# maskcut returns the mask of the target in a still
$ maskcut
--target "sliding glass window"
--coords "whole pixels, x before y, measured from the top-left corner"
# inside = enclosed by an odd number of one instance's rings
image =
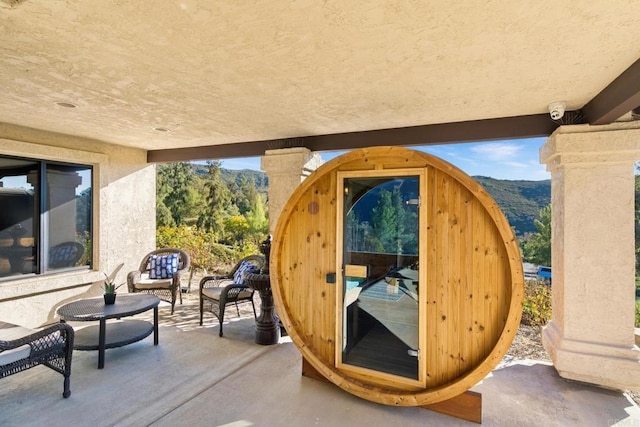
[[[92,217],[92,166],[67,164],[37,160],[0,156],[0,280],[21,277],[25,275],[42,274],[73,268],[91,267]]]

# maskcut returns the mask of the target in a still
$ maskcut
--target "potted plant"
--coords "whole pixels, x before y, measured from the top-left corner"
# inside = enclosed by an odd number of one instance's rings
[[[110,305],[115,303],[116,295],[116,290],[120,287],[124,285],[124,283],[117,285],[116,284],[114,279],[112,279],[104,273],[105,277],[104,284],[104,293],[103,297],[106,305]]]

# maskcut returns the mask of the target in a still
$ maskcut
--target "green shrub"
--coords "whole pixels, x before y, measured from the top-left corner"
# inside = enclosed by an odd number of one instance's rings
[[[523,310],[522,323],[531,326],[545,326],[551,318],[551,287],[540,281],[535,280],[525,281],[525,292]]]
[[[75,241],[82,244],[85,249],[82,256],[75,265],[91,265],[92,259],[92,251],[91,236],[88,231],[85,231],[81,233],[76,233]]]
[[[199,269],[204,269],[210,272],[219,271],[226,271],[227,267],[234,264],[243,254],[238,251],[216,243],[212,233],[207,233],[195,227],[184,226],[174,227],[163,226],[156,229],[156,242],[158,248],[174,247],[184,250],[190,255],[191,259],[192,267]]]

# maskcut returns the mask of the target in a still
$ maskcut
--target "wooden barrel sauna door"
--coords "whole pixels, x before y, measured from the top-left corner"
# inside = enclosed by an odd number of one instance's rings
[[[507,352],[520,322],[523,293],[522,263],[515,235],[497,205],[477,182],[447,162],[424,153],[399,147],[379,147],[353,151],[330,161],[313,173],[295,190],[282,212],[275,231],[271,254],[271,280],[277,311],[294,343],[311,366],[327,379],[350,393],[372,401],[391,405],[422,406],[452,398],[469,389],[490,372]]]

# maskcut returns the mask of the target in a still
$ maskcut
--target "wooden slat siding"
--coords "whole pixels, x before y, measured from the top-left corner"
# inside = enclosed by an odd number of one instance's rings
[[[447,231],[449,210],[447,200],[448,181],[447,176],[440,171],[436,172],[436,198],[437,202],[436,211],[436,234],[437,238],[436,249],[436,260],[435,267],[437,272],[436,281],[438,290],[437,299],[437,311],[438,315],[437,322],[438,327],[436,339],[433,344],[437,350],[437,364],[436,385],[447,383],[449,379],[447,370],[449,360],[448,356],[447,339],[449,316],[448,308],[449,288],[449,252]]]
[[[459,242],[453,238],[453,230],[457,215],[454,195],[455,189],[459,184],[447,174],[448,187],[445,196],[448,201],[449,209],[449,213],[445,230],[448,248],[447,257],[448,272],[447,273],[447,292],[447,311],[448,329],[447,335],[440,338],[447,343],[447,350],[446,354],[447,360],[446,376],[449,382],[456,378],[459,365],[456,359],[456,354],[459,348],[457,341],[457,337],[453,337],[457,332],[456,328],[458,312],[459,294],[456,290],[457,284],[457,277],[456,271],[459,266],[460,251]]]
[[[289,282],[291,285],[286,288],[286,296],[289,303],[288,309],[297,323],[296,330],[299,330],[305,342],[309,342],[306,329],[307,325],[302,314],[304,307],[300,298],[299,290],[303,285],[300,281],[298,265],[299,247],[298,249],[299,239],[295,238],[302,217],[299,212],[299,205],[295,205],[295,212],[297,214],[292,216],[289,230],[286,241],[286,246],[289,252],[288,257],[289,261],[286,266],[289,271]]]
[[[328,335],[324,330],[327,326],[322,324],[322,312],[329,307],[324,306],[325,300],[321,297],[325,287],[317,278],[316,272],[317,266],[317,261],[316,251],[320,252],[317,239],[319,231],[315,224],[316,216],[309,213],[309,206],[314,200],[317,187],[314,185],[301,200],[302,224],[303,228],[299,230],[298,238],[303,244],[301,251],[301,262],[299,266],[301,273],[301,280],[304,285],[299,291],[305,294],[304,301],[307,328],[311,338],[310,345],[318,354],[324,357],[326,342],[322,340]]]
[[[464,251],[461,255],[462,265],[460,266],[461,276],[461,310],[462,314],[460,322],[460,350],[461,354],[460,369],[460,375],[469,371],[475,363],[474,358],[475,351],[472,345],[473,341],[473,300],[472,296],[474,291],[473,284],[473,220],[474,216],[472,198],[471,193],[465,188],[461,190],[461,201],[460,230],[462,245]]]
[[[494,312],[495,304],[494,305],[496,281],[496,253],[495,240],[493,230],[489,229],[485,226],[485,242],[486,246],[485,257],[485,270],[484,285],[485,287],[483,296],[485,319],[484,341],[483,350],[485,354],[489,353],[493,344],[492,340],[495,329],[491,316]]]
[[[494,281],[496,285],[492,288],[491,301],[491,311],[495,313],[495,318],[492,323],[492,329],[491,341],[489,344],[489,350],[493,349],[504,327],[504,317],[502,300],[505,296],[510,295],[508,288],[510,287],[504,280],[504,271],[509,269],[509,265],[504,249],[501,236],[496,228],[494,236],[495,256],[493,259],[494,264],[493,267]]]
[[[336,320],[336,284],[326,283],[326,273],[335,271],[336,254],[335,249],[336,242],[335,219],[335,199],[336,189],[335,174],[331,174],[318,181],[315,191],[315,197],[320,211],[315,215],[317,223],[318,235],[317,250],[314,257],[318,264],[317,274],[318,286],[322,291],[321,298],[322,298],[320,318],[323,344],[322,357],[333,365],[335,361],[335,333],[334,324]]]
[[[303,210],[304,200],[298,206],[298,215],[293,224],[291,236],[291,247],[294,248],[292,269],[293,267],[292,281],[291,285],[293,296],[292,300],[295,301],[297,315],[301,322],[302,327],[301,329],[304,333],[305,341],[310,349],[315,352],[317,351],[313,341],[313,325],[310,321],[312,316],[308,312],[310,296],[311,283],[309,283],[308,278],[303,269],[303,258],[305,247],[304,235],[299,234],[305,227],[305,216]]]
[[[485,213],[479,209],[479,204],[477,200],[473,200],[474,216],[474,228],[473,233],[474,237],[473,260],[474,267],[473,284],[474,291],[472,301],[473,325],[473,339],[472,346],[477,363],[483,359],[484,333],[484,294],[485,290],[483,276],[484,278],[484,259],[485,247],[484,222]]]
[[[438,376],[440,359],[437,343],[438,341],[440,320],[438,303],[439,299],[439,288],[438,279],[437,256],[438,252],[437,229],[436,225],[439,218],[437,214],[437,184],[436,176],[438,171],[430,166],[427,170],[427,187],[429,191],[426,197],[426,203],[428,203],[427,216],[427,230],[426,247],[427,261],[425,265],[420,264],[421,268],[426,268],[426,282],[421,290],[421,296],[426,294],[427,300],[427,322],[426,326],[427,338],[427,344],[425,349],[427,360],[427,368],[426,384],[428,388],[432,388],[439,384],[440,380]],[[426,292],[422,291],[426,288]]]
[[[450,293],[449,304],[449,329],[447,337],[449,350],[449,367],[448,369],[450,378],[458,378],[460,373],[460,362],[461,314],[466,310],[461,303],[462,299],[461,286],[461,270],[463,262],[463,258],[465,250],[461,243],[460,230],[460,218],[462,214],[460,199],[460,184],[453,179],[448,194],[451,212],[449,219],[448,230],[448,238],[450,246],[449,259],[450,270],[449,289]]]
[[[300,224],[295,233],[298,246],[298,258],[297,267],[299,271],[297,289],[299,305],[303,307],[301,314],[305,320],[305,331],[308,338],[307,342],[310,348],[319,354],[322,353],[318,341],[319,331],[316,316],[318,305],[317,297],[320,289],[313,282],[313,266],[315,263],[311,261],[313,256],[313,244],[312,237],[314,233],[311,217],[308,212],[308,208],[313,192],[313,187],[311,191],[307,192],[301,199],[299,204],[300,208]]]
[[[425,405],[447,399],[462,393],[486,376],[508,350],[520,320],[523,282],[519,250],[506,220],[496,211],[497,207],[476,182],[446,162],[423,153],[396,147],[381,149],[369,149],[347,154],[325,164],[296,190],[283,210],[276,229],[272,254],[272,284],[279,314],[290,328],[289,334],[309,364],[328,380],[354,395],[384,404],[408,406]],[[426,384],[425,388],[396,381],[389,375],[349,373],[334,368],[336,343],[334,339],[337,313],[336,286],[325,284],[325,274],[336,270],[336,175],[338,170],[385,170],[391,165],[404,168],[415,167],[425,168],[427,175],[427,194],[422,194],[427,207],[420,224],[427,227],[425,241],[421,241],[421,272],[423,280],[420,297],[426,296],[425,330]],[[308,203],[317,199],[321,210],[315,215],[308,215]],[[327,203],[322,195],[326,187],[329,195]],[[483,298],[488,291],[490,298]]]

